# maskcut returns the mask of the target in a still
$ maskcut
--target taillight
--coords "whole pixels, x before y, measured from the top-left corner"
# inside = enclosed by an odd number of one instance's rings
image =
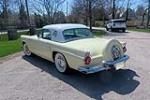
[[[84,62],[87,66],[88,65],[92,62],[91,61],[90,53],[88,53],[85,55]]]

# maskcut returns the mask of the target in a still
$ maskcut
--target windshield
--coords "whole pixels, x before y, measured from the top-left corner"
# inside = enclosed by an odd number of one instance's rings
[[[64,37],[66,41],[70,41],[83,38],[89,38],[93,37],[93,35],[91,31],[89,29],[85,28],[77,28],[73,29],[68,29],[64,31],[63,32]]]

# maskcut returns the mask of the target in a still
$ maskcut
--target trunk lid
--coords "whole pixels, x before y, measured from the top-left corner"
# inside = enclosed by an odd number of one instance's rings
[[[65,46],[72,49],[73,50],[81,51],[80,56],[84,57],[85,53],[86,52],[90,52],[91,56],[95,58],[96,57],[102,56],[103,60],[110,61],[110,60],[114,60],[112,54],[112,47],[115,46],[119,49],[120,53],[120,55],[124,55],[123,54],[122,44],[117,40],[113,39],[95,38],[88,38],[86,39],[82,39],[69,42],[65,43]]]
[[[107,45],[111,40],[110,39],[96,38],[86,38],[88,39],[83,39],[72,41],[65,43],[65,47],[66,46],[70,48],[84,52],[90,52],[91,54],[91,56],[102,55],[103,52]]]

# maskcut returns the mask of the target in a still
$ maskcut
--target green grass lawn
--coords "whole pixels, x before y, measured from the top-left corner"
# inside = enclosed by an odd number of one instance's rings
[[[102,30],[93,30],[93,34],[96,36],[102,36],[106,34],[106,32]]]
[[[14,53],[18,52],[22,50],[21,39],[20,40],[20,35],[25,34],[27,34],[27,32],[19,32],[18,35],[18,39],[16,40],[12,40],[8,41],[8,35],[6,34],[1,34],[0,37],[0,57],[3,57]]]
[[[150,29],[141,29],[133,28],[129,28],[129,30],[134,31],[143,32],[150,33]]]
[[[21,51],[21,40],[19,39],[11,41],[0,41],[0,57],[3,57],[17,52]]]
[[[3,34],[1,35],[0,33],[0,41],[7,41],[8,39],[8,35],[7,34]]]

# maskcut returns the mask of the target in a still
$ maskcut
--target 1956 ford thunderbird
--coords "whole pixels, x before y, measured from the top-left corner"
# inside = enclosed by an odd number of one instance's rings
[[[106,70],[116,70],[120,69],[125,66],[125,62],[129,59],[129,55],[125,55],[126,50],[126,43],[119,42],[118,40],[112,39],[106,39],[95,37],[93,36],[92,32],[90,32],[89,28],[84,25],[80,24],[56,24],[52,25],[48,25],[43,27],[41,33],[33,36],[21,35],[23,46],[24,52],[26,56],[30,56],[32,53],[37,55],[52,62],[54,62],[57,70],[62,73],[66,73],[71,70],[69,69],[74,69],[86,74],[89,74],[98,72]]]

